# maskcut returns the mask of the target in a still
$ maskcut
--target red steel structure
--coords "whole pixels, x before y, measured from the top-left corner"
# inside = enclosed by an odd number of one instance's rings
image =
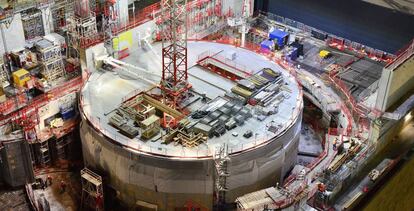
[[[188,83],[187,64],[187,15],[186,8],[187,0],[161,0],[162,17],[162,23],[161,27],[162,35],[162,78],[160,84],[160,88],[162,89],[164,100],[173,107],[178,107],[179,102],[183,97],[184,93],[192,86]]]

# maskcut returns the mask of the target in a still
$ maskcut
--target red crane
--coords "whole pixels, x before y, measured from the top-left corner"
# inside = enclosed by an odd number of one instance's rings
[[[161,0],[162,15],[161,18],[162,23],[161,27],[162,37],[162,78],[160,84],[163,96],[165,102],[174,108],[179,107],[179,103],[183,98],[185,94],[191,86],[188,82],[187,65],[187,15],[186,8],[187,0]]]

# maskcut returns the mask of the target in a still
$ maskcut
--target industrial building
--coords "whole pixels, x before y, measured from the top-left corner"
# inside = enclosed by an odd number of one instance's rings
[[[355,209],[400,161],[401,157],[380,157],[382,150],[394,142],[414,120],[414,41],[406,43],[399,52],[387,52],[295,20],[263,10],[267,1],[241,0],[35,0],[17,0],[1,2],[0,19],[1,41],[0,90],[0,210],[270,210]],[[362,181],[358,181],[362,172],[370,172]],[[381,159],[381,163],[372,163],[373,158]]]

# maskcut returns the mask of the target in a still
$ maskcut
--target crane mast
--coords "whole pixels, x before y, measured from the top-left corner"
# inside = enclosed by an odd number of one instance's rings
[[[162,14],[162,24],[161,28],[162,32],[162,77],[160,85],[165,102],[174,108],[178,106],[179,102],[183,97],[186,92],[191,86],[188,82],[187,65],[187,13],[186,8],[187,0],[161,0]]]

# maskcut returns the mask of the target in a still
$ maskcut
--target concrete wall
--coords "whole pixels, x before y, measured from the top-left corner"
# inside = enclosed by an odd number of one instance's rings
[[[45,127],[45,120],[59,113],[60,111],[60,106],[67,104],[74,105],[76,104],[76,93],[71,93],[58,99],[57,99],[50,102],[46,105],[38,109],[39,117],[39,127],[42,131]]]
[[[128,30],[132,32],[132,37],[133,41],[132,45],[135,47],[137,47],[139,43],[139,41],[149,35],[150,37],[151,35],[151,33],[155,30],[156,26],[155,21],[153,20],[151,20],[134,28],[130,30]],[[151,39],[148,40],[151,41]],[[116,50],[118,49],[113,49]],[[114,39],[116,39],[115,37]]]
[[[106,53],[106,48],[104,47],[104,43],[100,43],[87,49],[82,49],[80,52],[80,61],[81,67],[83,72],[87,70],[87,71],[92,72],[96,71],[95,64],[95,56],[97,55],[101,55]]]
[[[119,9],[118,14],[120,19],[120,23],[123,24],[129,23],[128,22],[128,0],[117,0],[117,8]]]
[[[4,23],[0,24],[0,30],[2,30],[2,34],[0,37],[0,55],[2,55],[7,51],[11,51],[16,49],[23,48],[25,44],[25,40],[23,27],[20,14],[16,14],[13,19],[11,23],[8,27]]]
[[[43,26],[45,34],[45,35],[49,34],[54,31],[53,26],[53,20],[51,11],[50,6],[45,8],[44,8],[40,11],[42,11],[42,18]]]
[[[388,145],[389,142],[393,140],[393,138],[397,136],[406,125],[412,120],[414,112],[414,110],[411,110],[411,118],[403,118],[398,121],[391,120],[386,122],[382,124],[375,124],[375,123],[371,126],[371,130],[370,139],[376,142],[377,143],[376,147],[376,151],[378,151],[378,152]]]
[[[130,206],[134,206],[138,200],[157,205],[159,210],[173,210],[177,207],[182,207],[190,199],[209,209],[212,207],[214,178],[214,164],[212,159],[187,161],[153,157],[132,152],[110,142],[99,134],[84,120],[81,127],[82,146],[85,165],[105,175],[110,186],[120,193],[119,198]],[[231,175],[228,179],[229,192],[227,194],[227,202],[233,202],[236,197],[247,193],[272,186],[279,182],[293,166],[296,160],[301,124],[301,114],[298,121],[288,130],[274,141],[263,147],[236,155],[232,155],[229,170]]]
[[[376,107],[384,112],[396,103],[405,95],[410,91],[414,90],[414,55],[413,55],[394,70],[390,70],[386,68],[383,71],[379,82],[380,86],[379,85],[378,95],[376,103]]]
[[[231,9],[234,15],[235,14],[237,16],[241,16],[242,14],[243,4],[244,0],[223,0],[222,3],[222,12],[225,13],[226,13]],[[250,6],[251,4],[251,13],[253,13],[253,10],[254,4],[253,0],[249,0],[251,1]]]
[[[33,182],[34,180],[32,161],[28,143],[25,139],[17,139],[16,140],[0,143],[3,147],[0,147],[0,172],[4,182],[12,187],[17,187],[22,186],[26,184],[26,182]]]

